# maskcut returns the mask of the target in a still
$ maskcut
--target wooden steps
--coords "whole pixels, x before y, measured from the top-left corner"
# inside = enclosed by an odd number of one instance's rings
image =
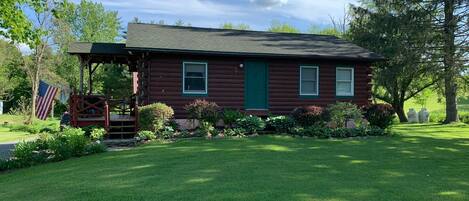
[[[109,124],[108,137],[110,139],[129,139],[134,138],[136,134],[136,130],[135,119],[131,118],[115,118],[110,120]]]

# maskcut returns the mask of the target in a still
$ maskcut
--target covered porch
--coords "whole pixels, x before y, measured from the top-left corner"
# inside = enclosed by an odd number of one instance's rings
[[[80,63],[79,88],[72,91],[69,102],[69,110],[71,117],[71,125],[75,127],[100,126],[106,130],[110,139],[121,139],[134,137],[138,129],[138,108],[139,102],[137,94],[137,66],[142,64],[144,55],[135,55],[125,49],[125,44],[103,43],[74,43],[70,48],[69,53],[78,56]],[[123,68],[127,68],[132,77],[133,86],[127,86],[132,88],[132,93],[126,97],[117,99],[107,94],[101,94],[93,93],[93,78],[97,69],[105,64],[112,64]],[[87,89],[85,89],[85,82],[87,82]],[[85,74],[87,78],[85,81]]]

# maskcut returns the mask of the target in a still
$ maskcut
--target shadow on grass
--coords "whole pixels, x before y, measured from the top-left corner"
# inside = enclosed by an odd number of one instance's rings
[[[11,173],[0,175],[0,196],[6,200],[173,200],[376,200],[459,200],[469,199],[469,138],[444,139],[416,136],[404,136],[382,137],[358,140],[324,140],[292,138],[285,136],[261,136],[261,137],[230,140],[198,140],[184,141],[168,144],[149,144],[133,150],[102,154],[20,170]]]

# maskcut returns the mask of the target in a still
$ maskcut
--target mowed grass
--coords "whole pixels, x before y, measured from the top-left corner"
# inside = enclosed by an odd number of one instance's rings
[[[377,200],[469,200],[469,126],[464,124],[444,125],[433,124],[421,125],[408,125],[398,125],[393,129],[397,134],[390,137],[373,137],[365,139],[321,140],[309,138],[294,138],[286,136],[265,136],[237,139],[201,140],[188,140],[171,143],[152,143],[132,150],[99,154],[60,162],[47,164],[0,174],[0,200],[101,200],[105,201],[132,200]]]
[[[9,142],[13,142],[30,139],[35,137],[35,135],[31,135],[30,133],[24,132],[14,132],[9,130],[11,129],[4,127],[0,127],[0,143]]]
[[[16,115],[1,114],[0,117],[0,143],[5,142],[14,142],[31,139],[32,139],[38,136],[25,131],[12,131],[11,128],[13,126],[18,126],[23,125],[27,117]],[[39,120],[34,120],[34,125],[42,128],[49,127],[58,128],[59,126],[58,120],[54,118],[49,118],[45,121]]]

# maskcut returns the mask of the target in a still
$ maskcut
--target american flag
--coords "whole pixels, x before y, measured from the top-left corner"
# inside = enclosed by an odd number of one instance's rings
[[[53,100],[56,95],[58,88],[50,86],[48,84],[41,80],[39,83],[38,95],[37,99],[36,110],[36,115],[39,119],[44,120],[46,119],[51,107],[52,103]]]

